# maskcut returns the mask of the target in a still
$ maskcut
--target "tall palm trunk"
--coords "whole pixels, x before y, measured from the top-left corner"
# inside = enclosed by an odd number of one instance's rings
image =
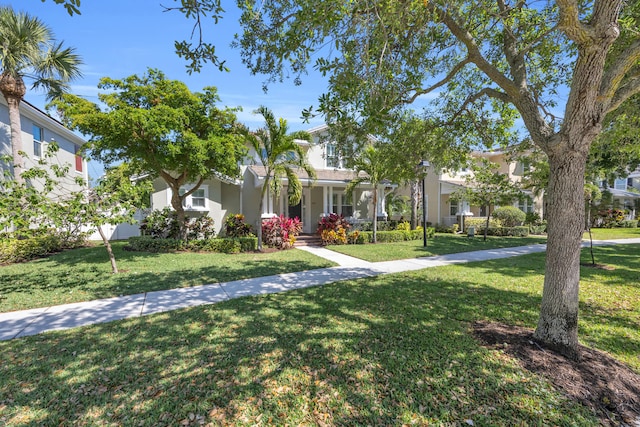
[[[0,77],[0,89],[7,102],[10,121],[14,179],[19,183],[23,183],[22,173],[24,169],[24,160],[21,154],[23,150],[22,141],[22,134],[20,112],[19,107],[20,103],[26,92],[26,87],[23,80],[5,72]]]
[[[373,243],[377,243],[377,199],[378,201],[377,192],[377,186],[374,186],[373,195]]]

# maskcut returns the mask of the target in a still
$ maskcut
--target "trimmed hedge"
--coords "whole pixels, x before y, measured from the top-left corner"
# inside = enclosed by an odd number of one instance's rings
[[[377,242],[382,243],[399,242],[404,241],[419,240],[423,238],[423,230],[421,229],[407,231],[403,230],[385,231],[377,231]],[[360,231],[355,243],[357,244],[372,243],[373,239],[373,231]],[[427,227],[427,237],[432,239],[435,235],[435,229],[432,227]]]
[[[24,262],[53,253],[58,252],[63,249],[63,243],[59,236],[54,234],[43,234],[43,235],[22,239],[17,239],[13,238],[0,240],[0,263],[5,264],[11,263]]]
[[[257,250],[257,237],[225,238],[217,238],[194,240],[186,242],[182,240],[169,238],[153,238],[149,236],[129,237],[128,244],[125,249],[130,251],[151,252],[155,253],[160,252],[169,252],[186,250],[225,253],[229,254],[233,253],[248,252]]]
[[[626,228],[637,228],[638,226],[638,220],[624,220],[622,221],[621,222],[621,227]]]
[[[527,237],[529,234],[529,226],[519,226],[515,227],[489,227],[487,230],[487,235],[505,237]],[[484,235],[484,227],[480,228],[476,228],[475,235]]]

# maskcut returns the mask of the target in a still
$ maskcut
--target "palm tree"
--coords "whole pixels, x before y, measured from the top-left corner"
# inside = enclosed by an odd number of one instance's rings
[[[249,141],[259,157],[261,163],[265,170],[265,179],[262,187],[259,208],[259,221],[257,229],[258,237],[258,250],[262,250],[262,229],[261,218],[264,200],[270,188],[276,196],[280,193],[282,185],[282,179],[286,177],[288,181],[287,193],[289,205],[297,205],[302,199],[302,184],[296,173],[298,169],[304,170],[311,179],[315,180],[316,176],[315,169],[309,164],[303,149],[295,140],[313,141],[311,135],[304,131],[298,131],[289,134],[286,120],[282,118],[276,120],[272,112],[266,106],[260,106],[254,113],[263,115],[266,126],[249,135]]]
[[[355,178],[349,182],[345,190],[347,195],[351,196],[356,187],[362,183],[367,182],[373,186],[373,243],[377,243],[378,190],[379,186],[389,173],[389,169],[387,161],[388,156],[380,149],[371,144],[366,146],[360,154],[353,160],[352,167],[355,173]]]
[[[32,81],[32,89],[44,89],[49,99],[56,98],[69,89],[68,82],[80,76],[81,60],[72,48],[65,48],[62,43],[55,40],[52,31],[40,20],[25,13],[17,13],[10,7],[0,7],[0,90],[7,102],[10,120],[12,152],[14,165],[14,174],[16,181],[21,182],[23,169],[21,128],[19,106],[26,92],[25,79]]]

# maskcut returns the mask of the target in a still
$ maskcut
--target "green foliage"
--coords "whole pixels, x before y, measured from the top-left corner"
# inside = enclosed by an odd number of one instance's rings
[[[459,228],[459,224],[456,223],[450,226],[449,226],[442,224],[436,224],[435,227],[435,231],[438,233],[442,233],[455,234],[457,233]]]
[[[511,227],[503,226],[500,227],[489,227],[487,230],[487,235],[491,236],[512,237],[527,237],[530,232],[530,226],[513,226]],[[479,227],[475,230],[478,235],[484,233],[484,227]]]
[[[494,211],[492,215],[495,219],[499,220],[502,226],[507,227],[515,227],[519,226],[523,224],[526,218],[526,214],[519,209],[513,206],[503,206],[498,208]]]
[[[257,238],[253,237],[225,238],[211,238],[187,241],[173,238],[155,238],[148,236],[140,236],[136,237],[131,237],[128,241],[127,250],[133,251],[157,253],[181,251],[194,251],[213,252],[231,254],[254,251],[257,249]]]
[[[474,163],[471,168],[473,173],[465,177],[467,186],[453,193],[450,197],[455,200],[467,200],[471,205],[478,206],[486,206],[490,208],[495,205],[506,204],[511,203],[518,198],[522,197],[522,193],[517,184],[512,181],[507,174],[498,172],[499,165],[482,158],[479,163]]]
[[[423,232],[421,228],[414,230],[403,230],[381,231],[377,232],[377,243],[386,243],[419,240],[423,239]],[[357,244],[368,243],[374,243],[373,238],[373,232],[369,231],[360,231],[356,241]],[[433,239],[435,235],[435,228],[431,227],[427,227],[427,238]]]
[[[170,239],[180,239],[181,232],[178,220],[178,216],[176,212],[170,208],[166,207],[161,210],[155,210],[148,214],[142,221],[140,227],[142,234],[155,238]],[[215,236],[214,221],[206,213],[195,217],[187,218],[185,223],[186,241],[196,240],[210,239]]]
[[[20,239],[21,238],[4,238],[0,239],[0,264],[5,264],[23,262],[27,261],[57,252],[61,250],[65,247],[64,243],[56,233],[52,232]]]
[[[297,205],[302,200],[302,184],[296,170],[302,169],[311,180],[315,180],[316,176],[315,170],[309,162],[303,149],[295,140],[313,141],[311,135],[303,131],[289,133],[287,121],[281,118],[277,122],[271,110],[264,106],[261,106],[254,112],[263,116],[266,126],[253,133],[247,133],[247,139],[259,157],[261,163],[265,170],[265,177],[261,192],[259,207],[259,215],[263,213],[263,202],[270,189],[275,196],[280,193],[283,179],[287,178],[287,195],[289,205]],[[261,249],[263,240],[262,233],[262,227],[259,227],[258,232],[259,249]]]
[[[486,227],[486,219],[482,218],[466,217],[465,220],[465,226],[468,227],[472,226],[476,227],[476,230]],[[500,227],[501,225],[500,221],[497,218],[491,217],[489,221],[489,227]]]
[[[621,227],[626,228],[637,228],[638,226],[639,221],[637,220],[623,220],[621,223]]]
[[[235,109],[218,109],[215,105],[218,99],[216,87],[207,87],[201,92],[192,93],[184,82],[167,79],[163,73],[150,68],[144,76],[133,75],[121,80],[102,78],[98,88],[111,92],[98,94],[102,107],[76,96],[67,95],[52,104],[62,116],[65,124],[91,137],[91,141],[88,147],[92,158],[110,164],[128,162],[131,171],[154,178],[159,177],[165,181],[172,193],[171,204],[178,216],[182,238],[186,238],[184,226],[186,219],[183,204],[186,198],[199,188],[203,181],[219,174],[234,177],[239,175],[239,164],[246,153],[244,145],[244,127],[236,121]],[[188,184],[192,184],[185,193],[180,190]]]
[[[225,222],[225,233],[227,237],[243,237],[250,236],[253,231],[251,225],[245,222],[245,218],[243,214],[231,214],[226,217]]]

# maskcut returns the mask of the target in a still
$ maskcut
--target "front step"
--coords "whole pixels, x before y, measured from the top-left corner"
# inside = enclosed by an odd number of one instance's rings
[[[322,246],[322,242],[321,238],[317,235],[313,234],[302,234],[297,237],[293,247],[300,246]]]

